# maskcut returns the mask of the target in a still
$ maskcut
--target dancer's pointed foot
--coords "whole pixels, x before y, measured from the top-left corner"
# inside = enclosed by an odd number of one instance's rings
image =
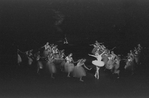
[[[70,77],[70,73],[69,74],[68,72],[67,77]]]
[[[84,82],[84,79],[83,81],[81,77],[80,80],[82,82]]]

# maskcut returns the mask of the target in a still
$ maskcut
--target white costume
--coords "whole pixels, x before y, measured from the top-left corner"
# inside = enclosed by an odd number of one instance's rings
[[[97,60],[92,61],[92,64],[96,66],[96,71],[94,77],[95,75],[95,78],[99,79],[99,73],[100,67],[102,67],[106,64],[102,61],[100,60],[102,60],[102,56],[105,52],[105,51],[99,55],[99,53],[97,53],[94,55],[89,55],[95,57]]]
[[[98,60],[94,60],[93,59],[92,64],[94,64],[95,66],[102,67],[104,66],[104,62],[100,60],[102,60],[102,54],[105,52],[101,53],[100,56],[98,53],[94,54],[96,55],[92,57],[94,57]]]
[[[44,46],[45,50],[49,49],[50,47],[49,42],[47,42]]]
[[[67,63],[71,63],[73,60],[74,59],[70,56],[68,56],[65,58]]]
[[[69,73],[67,75],[67,77],[70,77],[70,73],[72,72],[74,68],[74,64],[72,63],[73,59],[71,56],[73,55],[71,54],[65,58],[66,60],[65,65],[64,63],[64,68],[65,72]]]
[[[82,66],[85,64],[83,63],[87,60],[80,59],[76,66],[74,67],[73,72],[73,77],[77,77],[81,79],[79,80],[83,82],[82,77],[85,76],[86,76],[86,72],[84,68]]]

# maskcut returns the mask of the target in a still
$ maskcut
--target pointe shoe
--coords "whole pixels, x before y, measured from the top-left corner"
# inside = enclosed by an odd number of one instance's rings
[[[81,77],[80,80],[82,82],[84,82],[84,79],[83,81]]]

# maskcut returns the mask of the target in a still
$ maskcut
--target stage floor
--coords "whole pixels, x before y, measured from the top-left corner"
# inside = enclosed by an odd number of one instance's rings
[[[10,65],[4,65],[6,66],[1,68],[0,77],[0,98],[63,98],[74,98],[78,97],[91,98],[98,98],[102,97],[107,98],[133,98],[131,97],[140,98],[147,98],[149,95],[148,93],[149,89],[149,76],[148,78],[147,70],[144,69],[146,72],[142,72],[143,70],[142,69],[140,73],[135,74],[131,76],[132,75],[125,75],[121,76],[118,80],[117,78],[102,70],[100,72],[100,79],[98,80],[94,78],[94,74],[91,72],[87,72],[87,76],[83,78],[84,82],[80,82],[78,78],[70,77],[68,78],[66,73],[60,72],[54,75],[56,79],[52,79],[49,74],[41,74],[39,75],[34,72],[32,72],[32,69],[24,69],[17,67],[14,66],[8,67]]]

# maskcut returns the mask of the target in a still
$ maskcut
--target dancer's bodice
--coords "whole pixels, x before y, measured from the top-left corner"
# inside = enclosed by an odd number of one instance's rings
[[[97,58],[98,61],[101,61],[102,59],[101,55],[100,54]]]

